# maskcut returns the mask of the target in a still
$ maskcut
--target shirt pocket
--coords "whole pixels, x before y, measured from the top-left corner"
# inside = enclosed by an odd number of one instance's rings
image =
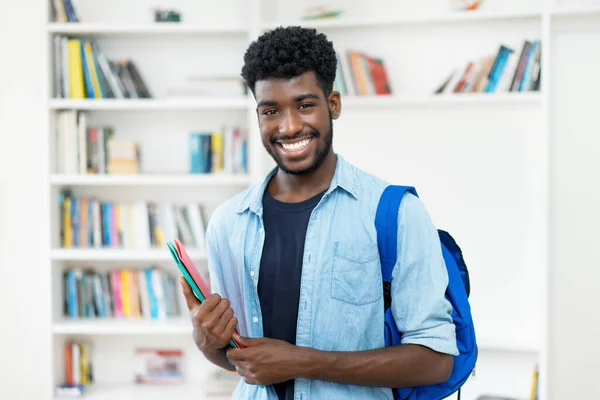
[[[346,303],[357,305],[371,304],[379,300],[382,296],[382,284],[379,255],[378,250],[377,243],[351,242],[334,242],[334,250],[332,272],[331,293],[331,297]]]

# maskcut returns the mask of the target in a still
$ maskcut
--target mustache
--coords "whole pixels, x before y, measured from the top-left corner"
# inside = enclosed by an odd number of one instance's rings
[[[273,144],[276,142],[284,142],[290,140],[294,140],[303,138],[318,137],[319,135],[318,131],[314,129],[307,133],[304,133],[300,132],[293,135],[291,137],[283,134],[274,136],[270,138],[270,142]]]

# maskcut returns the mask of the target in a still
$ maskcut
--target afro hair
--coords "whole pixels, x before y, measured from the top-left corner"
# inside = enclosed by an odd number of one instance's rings
[[[272,78],[289,79],[310,71],[315,73],[320,87],[327,97],[331,92],[336,73],[337,59],[333,45],[324,34],[318,33],[315,29],[296,26],[279,27],[263,34],[255,41],[250,44],[244,56],[244,64],[241,75],[250,89],[254,93],[256,81]]]

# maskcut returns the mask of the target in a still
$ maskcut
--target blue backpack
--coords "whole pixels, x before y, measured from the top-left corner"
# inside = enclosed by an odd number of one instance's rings
[[[394,400],[438,400],[443,399],[457,392],[460,399],[460,389],[474,370],[477,358],[477,346],[470,306],[468,299],[470,292],[469,274],[460,249],[452,237],[446,231],[438,230],[444,260],[448,271],[449,283],[446,292],[446,296],[453,308],[452,317],[455,325],[457,346],[460,354],[454,357],[453,370],[449,379],[445,382],[439,384],[407,388],[393,388]],[[410,187],[390,185],[384,191],[379,201],[375,222],[377,233],[377,238],[382,270],[385,311],[385,341],[386,347],[400,344],[402,335],[398,330],[391,311],[391,285],[393,269],[397,259],[397,242],[398,212],[401,200],[407,191],[417,196],[416,188]]]

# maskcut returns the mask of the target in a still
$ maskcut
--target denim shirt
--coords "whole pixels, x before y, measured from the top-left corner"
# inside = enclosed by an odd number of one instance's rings
[[[388,183],[359,169],[337,155],[336,170],[329,188],[313,211],[307,228],[303,262],[297,325],[297,345],[327,351],[359,351],[384,347],[384,327],[382,281],[374,221],[379,198]],[[452,308],[445,296],[448,279],[436,230],[420,198],[407,193],[400,204],[398,230],[398,262],[394,269],[392,288],[392,308],[396,324],[403,335],[403,342],[423,345],[440,352],[457,355],[454,325],[451,318]],[[263,337],[260,305],[257,290],[260,260],[264,240],[262,194],[277,169],[273,169],[260,184],[246,190],[223,203],[216,209],[207,227],[208,264],[212,291],[230,300],[241,336]],[[317,399],[393,399],[391,389],[296,379],[294,399],[302,400]],[[247,384],[241,378],[232,399],[277,400],[274,388]]]

